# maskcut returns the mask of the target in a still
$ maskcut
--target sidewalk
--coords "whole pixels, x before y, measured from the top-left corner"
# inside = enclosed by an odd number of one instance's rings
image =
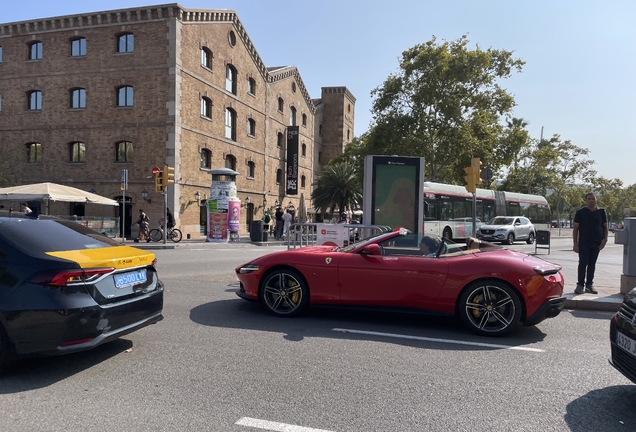
[[[571,229],[561,229],[561,236],[558,235],[558,229],[553,229],[551,233],[551,243],[550,254],[547,253],[547,249],[538,249],[536,255],[541,258],[561,265],[565,283],[564,294],[566,298],[565,309],[588,310],[615,312],[619,310],[623,300],[623,296],[620,292],[620,277],[622,269],[623,246],[615,245],[612,233],[606,247],[601,253],[596,266],[594,285],[599,294],[573,294],[577,278],[578,256],[571,250]],[[271,236],[267,242],[251,242],[249,236],[244,236],[237,242],[224,242],[220,243],[206,242],[205,238],[195,239],[184,239],[178,243],[135,243],[131,240],[126,240],[125,245],[151,250],[191,248],[219,248],[234,247],[238,248],[258,246],[266,248],[270,246],[287,246],[287,240],[275,240]],[[522,249],[521,244],[517,243],[511,247]],[[534,255],[534,247],[532,247],[531,255]],[[528,247],[524,252],[528,253]]]

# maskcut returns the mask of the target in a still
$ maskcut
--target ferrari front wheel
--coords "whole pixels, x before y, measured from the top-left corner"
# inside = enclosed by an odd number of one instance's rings
[[[459,299],[458,308],[460,317],[466,326],[478,334],[490,336],[501,336],[515,330],[520,324],[522,308],[518,294],[510,287],[503,282],[492,280],[487,280],[474,283],[464,290]]]
[[[280,316],[294,316],[300,314],[307,308],[309,301],[309,292],[307,284],[302,276],[297,271],[289,269],[281,269],[273,272],[266,276],[261,289],[262,299],[266,307],[274,314]]]

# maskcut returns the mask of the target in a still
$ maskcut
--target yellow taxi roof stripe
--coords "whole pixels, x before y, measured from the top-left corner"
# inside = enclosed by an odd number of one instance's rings
[[[76,250],[52,252],[46,252],[46,254],[52,256],[72,261],[78,263],[81,268],[95,268],[112,267],[118,269],[135,267],[151,264],[155,257],[154,253],[126,246],[114,246],[104,248]]]

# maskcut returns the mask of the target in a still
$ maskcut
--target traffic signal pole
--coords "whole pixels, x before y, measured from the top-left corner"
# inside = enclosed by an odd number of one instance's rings
[[[481,183],[481,179],[480,175],[481,171],[481,162],[479,158],[471,158],[471,166],[464,168],[466,174],[465,178],[466,182],[466,190],[472,194],[472,225],[473,229],[472,232],[474,236],[476,232],[476,190],[477,184]]]

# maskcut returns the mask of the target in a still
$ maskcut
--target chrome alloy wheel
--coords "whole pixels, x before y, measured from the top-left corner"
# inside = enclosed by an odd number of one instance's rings
[[[268,277],[262,289],[262,297],[268,309],[275,314],[290,316],[299,313],[306,306],[304,283],[296,273],[291,271],[280,270],[275,272]]]
[[[465,315],[469,323],[476,328],[479,332],[488,333],[498,333],[505,332],[509,327],[517,322],[520,314],[519,307],[508,291],[499,286],[493,285],[483,285],[475,288],[468,295],[465,304]]]

